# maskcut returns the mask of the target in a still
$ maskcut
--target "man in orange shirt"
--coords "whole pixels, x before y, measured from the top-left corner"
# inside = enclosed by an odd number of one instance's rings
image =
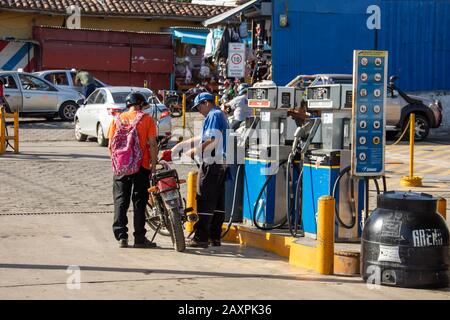
[[[142,162],[139,172],[130,175],[118,176],[113,176],[114,217],[113,230],[115,237],[119,242],[119,246],[122,248],[128,247],[128,242],[127,213],[130,203],[130,198],[132,199],[134,212],[134,247],[141,248],[155,247],[156,245],[145,237],[146,232],[145,225],[145,210],[149,195],[148,192],[150,176],[154,173],[157,157],[156,127],[154,121],[148,114],[145,114],[138,123],[136,128],[142,153]],[[144,96],[138,92],[133,92],[126,97],[126,104],[130,111],[120,113],[120,120],[124,123],[132,123],[136,117],[138,112],[142,112],[142,109],[148,105]],[[111,146],[116,129],[116,121],[113,120],[109,129],[109,144],[110,156],[112,153]]]

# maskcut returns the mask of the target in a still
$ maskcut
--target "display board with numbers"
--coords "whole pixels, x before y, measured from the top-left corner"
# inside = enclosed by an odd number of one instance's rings
[[[352,149],[352,174],[355,176],[379,176],[384,174],[385,146],[385,107],[387,84],[387,75],[388,55],[387,51],[374,51],[354,50],[354,57],[353,82],[353,111],[352,126],[353,130]]]

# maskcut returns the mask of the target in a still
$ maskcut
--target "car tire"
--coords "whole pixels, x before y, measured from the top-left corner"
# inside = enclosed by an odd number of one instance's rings
[[[425,116],[416,114],[415,119],[415,141],[421,141],[425,140],[428,136],[429,135],[430,127],[429,121]]]
[[[108,140],[105,138],[101,124],[99,123],[97,126],[97,142],[99,146],[106,147],[108,144]]]
[[[75,116],[75,114],[79,106],[74,102],[70,101],[68,101],[64,103],[60,106],[59,113],[60,118],[64,121],[73,121]]]
[[[82,142],[86,141],[88,137],[87,135],[83,134],[82,134],[80,130],[81,130],[80,126],[79,121],[77,118],[75,121],[75,137],[77,141]]]

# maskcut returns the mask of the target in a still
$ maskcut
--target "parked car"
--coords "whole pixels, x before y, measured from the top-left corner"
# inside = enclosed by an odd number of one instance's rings
[[[82,87],[83,86],[75,85],[76,70],[46,70],[44,71],[35,72],[34,74],[48,81],[54,85],[61,88],[66,89],[70,89],[75,90],[83,94]],[[109,86],[98,79],[94,77],[96,89],[97,88]]]
[[[85,141],[90,136],[96,137],[99,145],[104,146],[108,145],[107,135],[109,128],[111,122],[117,114],[127,110],[125,102],[128,94],[134,91],[138,91],[145,96],[150,105],[144,111],[151,115],[157,124],[158,136],[159,142],[164,138],[170,137],[172,128],[171,121],[170,110],[163,104],[159,100],[150,89],[137,87],[105,87],[96,89],[86,100],[79,101],[80,107],[77,112],[74,119],[75,125],[75,137],[77,141]]]
[[[430,98],[407,94],[395,85],[395,81],[399,78],[396,76],[391,76],[387,88],[386,115],[386,133],[389,139],[396,136],[398,132],[403,130],[407,124],[411,113],[416,113],[415,128],[415,140],[420,141],[426,139],[431,128],[437,128],[441,125],[443,115],[441,102]],[[353,76],[348,74],[319,74],[311,76],[298,76],[287,85],[294,86],[304,89],[308,86],[312,86],[332,84],[351,84],[353,81]],[[314,80],[310,81],[313,76]]]
[[[79,106],[76,101],[84,97],[78,92],[73,90],[58,88],[47,81],[32,74],[23,72],[7,71],[0,71],[0,77],[4,83],[4,93],[10,109],[9,112],[19,111],[21,117],[34,116],[45,116],[48,120],[58,116],[65,121],[73,121],[75,113]]]

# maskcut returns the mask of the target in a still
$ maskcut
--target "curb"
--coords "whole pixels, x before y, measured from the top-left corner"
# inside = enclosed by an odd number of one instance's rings
[[[261,249],[265,251],[271,252],[288,259],[290,265],[311,270],[315,270],[316,266],[316,258],[317,252],[315,240],[304,238],[299,239],[276,231],[271,232],[267,232],[243,225],[235,224],[231,228],[227,235],[222,240],[226,242],[238,243],[242,246],[247,246]],[[334,264],[334,274],[346,276],[359,276],[360,262],[360,244],[345,244],[335,243]],[[222,228],[225,231],[227,226],[224,224]]]

